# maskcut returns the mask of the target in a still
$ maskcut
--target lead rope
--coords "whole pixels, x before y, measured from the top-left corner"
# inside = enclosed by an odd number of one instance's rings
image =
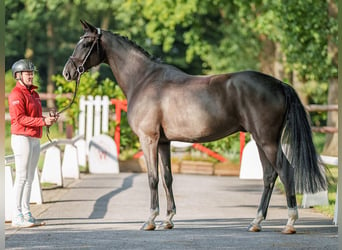
[[[75,89],[72,100],[71,101],[68,105],[61,110],[57,112],[56,111],[55,109],[49,111],[49,116],[52,117],[59,117],[60,114],[64,112],[71,107],[72,104],[74,103],[78,88],[81,75],[82,74],[78,74],[77,81],[76,79],[75,85]],[[45,127],[48,129],[46,134],[48,139],[52,144],[52,141],[50,137],[50,127],[51,125]]]
[[[101,36],[101,29],[99,28],[97,28],[97,34],[92,45],[89,50],[82,62],[83,63],[79,66],[76,65],[72,57],[69,58],[74,65],[78,74],[77,79],[75,85],[75,91],[71,102],[64,108],[61,111],[57,112],[54,110],[50,110],[49,112],[49,116],[52,117],[57,117],[62,113],[71,107],[71,106],[74,102],[77,92],[80,80],[81,75],[84,73],[85,69],[84,70],[84,65],[92,51],[95,45],[96,42],[97,46],[97,52],[100,53],[99,41]],[[50,132],[50,126],[47,126],[47,137],[51,144],[52,141],[49,134]]]

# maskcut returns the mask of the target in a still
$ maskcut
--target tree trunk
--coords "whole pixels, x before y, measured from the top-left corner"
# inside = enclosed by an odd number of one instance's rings
[[[338,156],[338,133],[327,133],[326,136],[326,140],[323,152],[324,155]],[[338,80],[339,79],[335,78],[330,80],[329,86],[328,97],[328,104],[337,104],[338,102]],[[335,111],[328,112],[327,126],[336,127],[338,127],[338,112],[336,111]]]
[[[308,105],[308,96],[306,92],[305,91],[305,83],[299,79],[298,74],[296,70],[293,70],[291,74],[291,79],[292,85],[296,91],[299,97],[303,104],[304,105]]]
[[[102,29],[108,30],[109,26],[110,19],[111,15],[109,14],[105,14],[107,15],[103,16],[101,26]]]
[[[323,152],[323,154],[327,155],[336,156],[338,155],[338,133],[334,133],[332,134],[326,134],[326,140]],[[338,77],[329,80],[328,100],[328,104],[338,104]],[[338,46],[334,43],[332,38],[328,38],[328,53],[330,58],[332,58],[332,63],[337,69],[338,65]],[[327,126],[338,127],[338,112],[334,111],[328,113]],[[334,1],[329,1],[329,7],[328,11],[330,17],[337,18],[338,10],[337,6]]]
[[[260,71],[266,74],[273,76],[275,75],[274,68],[273,66],[276,59],[275,56],[275,46],[273,42],[265,37],[266,36],[261,36],[260,39],[261,39],[262,47],[259,57],[260,67]]]
[[[52,21],[48,21],[46,29],[47,29],[47,42],[48,52],[49,50],[47,61],[48,61],[47,70],[47,87],[46,91],[50,94],[54,93],[55,88],[54,84],[52,80],[52,77],[55,73],[55,62],[53,54],[54,49],[55,51],[54,34],[53,26],[51,22]],[[55,101],[51,99],[47,99],[47,107],[50,108],[55,108]]]
[[[279,43],[275,43],[274,48],[275,46],[275,52],[274,50],[275,55],[274,66],[274,77],[280,80],[284,81],[284,68],[283,64],[284,60],[284,56],[281,50],[281,47]]]
[[[284,80],[284,65],[283,67],[284,58],[283,53],[282,53],[280,44],[272,41],[266,38],[261,37],[262,45],[262,50],[259,56],[260,66],[261,73],[262,72],[268,74],[282,81]]]

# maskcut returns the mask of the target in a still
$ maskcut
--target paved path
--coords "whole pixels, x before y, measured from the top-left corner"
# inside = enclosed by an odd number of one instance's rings
[[[262,188],[262,181],[241,180],[236,177],[227,177],[192,175],[174,175],[174,192],[177,208],[177,214],[174,218],[175,226],[173,230],[159,230],[148,232],[139,230],[149,213],[149,192],[146,174],[122,173],[118,175],[82,175],[80,180],[72,181],[68,180],[66,187],[61,189],[47,190],[43,192],[45,203],[41,205],[32,205],[32,211],[34,216],[45,221],[47,225],[28,229],[14,229],[6,224],[6,249],[146,249],[150,250],[159,249],[289,249],[338,249],[337,227],[333,226],[332,220],[310,209],[299,209],[300,218],[297,224],[297,235],[282,235],[280,232],[287,220],[287,212],[284,195],[274,191],[271,201],[268,218],[263,224],[263,231],[259,233],[250,233],[245,230],[254,217],[261,194]],[[156,221],[164,220],[165,210],[165,194],[160,184],[160,200],[161,214]]]

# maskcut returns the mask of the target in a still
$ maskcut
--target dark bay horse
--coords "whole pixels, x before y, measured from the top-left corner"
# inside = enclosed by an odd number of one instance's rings
[[[295,191],[313,193],[327,188],[324,168],[319,164],[312,140],[311,129],[304,108],[292,87],[270,76],[258,72],[248,71],[216,75],[200,76],[189,75],[174,67],[160,62],[152,57],[143,49],[125,37],[95,27],[85,21],[81,21],[85,33],[80,39],[62,72],[66,80],[76,80],[85,70],[102,63],[108,63],[118,83],[127,98],[128,104],[128,122],[139,138],[148,169],[148,177],[151,197],[150,216],[141,229],[152,230],[156,228],[155,219],[159,214],[158,181],[159,183],[158,162],[160,166],[161,175],[167,198],[167,217],[160,227],[168,229],[173,228],[172,218],[177,213],[173,195],[170,156],[170,142],[174,140],[188,142],[206,142],[225,137],[239,131],[249,131],[256,141],[263,168],[264,189],[256,217],[251,223],[247,230],[254,232],[261,230],[261,223],[265,218],[276,179],[279,176],[285,188],[288,210],[288,221],[283,233],[295,233],[294,224],[298,217]],[[286,145],[286,156],[282,149],[282,145]]]

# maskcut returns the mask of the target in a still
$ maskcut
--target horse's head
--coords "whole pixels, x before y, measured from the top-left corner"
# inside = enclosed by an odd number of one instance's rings
[[[99,64],[103,61],[103,53],[101,43],[100,41],[102,33],[100,28],[97,28],[90,24],[85,21],[81,21],[82,25],[85,33],[80,39],[75,48],[72,55],[69,58],[64,67],[63,71],[63,75],[68,81],[77,79],[83,73],[90,68]]]

